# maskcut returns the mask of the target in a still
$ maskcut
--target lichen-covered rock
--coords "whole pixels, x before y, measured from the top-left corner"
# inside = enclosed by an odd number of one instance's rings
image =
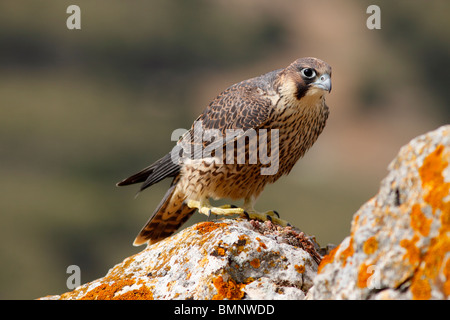
[[[397,157],[389,166],[389,175],[382,181],[379,193],[360,208],[353,217],[350,235],[320,261],[317,244],[311,239],[289,227],[283,228],[268,222],[249,221],[240,219],[198,223],[169,238],[149,247],[112,268],[105,277],[79,287],[73,291],[56,296],[49,296],[42,299],[305,299],[338,299],[449,299],[450,295],[450,124],[413,140],[401,149]]]
[[[450,124],[413,140],[401,149],[396,159],[390,164],[388,176],[383,180],[378,194],[359,209],[353,217],[350,236],[344,239],[341,244],[323,259],[319,267],[319,273],[314,281],[314,286],[308,293],[308,299],[449,299],[450,293]]]
[[[315,243],[303,234],[295,231],[290,227],[282,228],[267,222],[250,221],[239,219],[233,220],[227,219],[215,221],[199,223],[147,248],[112,268],[105,277],[83,285],[70,292],[55,296],[49,296],[42,299],[303,299],[312,285],[320,257],[315,250]]]

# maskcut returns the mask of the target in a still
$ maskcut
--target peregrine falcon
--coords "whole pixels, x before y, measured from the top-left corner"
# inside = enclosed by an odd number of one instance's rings
[[[218,95],[195,121],[190,130],[183,135],[172,150],[156,162],[117,184],[119,186],[141,183],[140,192],[166,178],[171,178],[172,182],[168,191],[134,241],[136,246],[146,243],[153,244],[173,234],[196,210],[208,216],[212,213],[218,215],[240,215],[251,219],[270,220],[278,224],[287,225],[286,221],[280,219],[276,211],[260,213],[254,209],[255,202],[267,183],[273,183],[283,175],[288,174],[296,163],[314,143],[323,130],[329,113],[324,97],[325,93],[331,91],[331,67],[325,62],[316,58],[309,57],[295,60],[286,68],[275,70],[260,76],[234,84]],[[209,198],[218,199],[244,200],[242,208],[231,205],[215,207],[210,204]],[[268,153],[275,163],[271,164],[273,170],[264,172],[268,167]],[[213,131],[213,137],[204,137],[208,131]]]

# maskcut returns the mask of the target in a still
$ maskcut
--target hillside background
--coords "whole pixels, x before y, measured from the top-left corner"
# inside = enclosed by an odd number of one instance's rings
[[[142,249],[131,246],[134,238],[164,194],[170,181],[158,184],[134,199],[138,187],[116,188],[115,183],[156,160],[171,149],[170,134],[176,128],[188,128],[213,97],[231,84],[287,65],[298,57],[313,56],[326,60],[333,68],[333,90],[327,98],[331,113],[327,126],[318,141],[289,176],[266,188],[256,207],[260,210],[276,209],[281,215],[308,234],[315,235],[320,244],[339,243],[349,232],[352,214],[376,193],[387,166],[401,147],[414,137],[448,123],[450,119],[449,63],[450,59],[450,1],[440,1],[316,1],[222,0],[160,1],[78,0],[82,15],[82,30],[73,32],[66,28],[66,9],[73,1],[40,0],[2,0],[0,4],[0,282],[0,299],[29,299],[66,292],[67,266],[75,264],[81,268],[81,283],[88,282],[104,275],[110,267]],[[366,9],[371,3],[381,6],[382,30],[368,30]],[[187,225],[206,219],[196,213]]]

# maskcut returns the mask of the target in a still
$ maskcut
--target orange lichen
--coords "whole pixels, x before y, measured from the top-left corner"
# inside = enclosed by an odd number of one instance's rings
[[[403,257],[404,259],[408,259],[409,261],[412,265],[418,265],[420,261],[421,257],[420,251],[419,248],[417,248],[416,244],[419,239],[420,238],[416,235],[411,240],[405,239],[404,239],[400,241],[400,246],[406,249],[406,252]]]
[[[372,236],[364,242],[363,247],[363,251],[368,255],[370,255],[374,253],[378,248],[378,242],[375,236]]]
[[[249,278],[244,279],[243,283],[246,284],[248,284],[256,280],[254,279],[256,278],[251,277],[247,277]]]
[[[260,246],[265,249],[267,249],[267,247],[263,241],[258,237],[257,237],[254,239],[258,241]]]
[[[422,181],[422,187],[426,187],[429,186],[433,187],[437,185],[441,184],[445,181],[442,176],[442,171],[447,167],[448,163],[442,158],[442,154],[445,149],[444,145],[439,145],[436,149],[425,158],[421,168],[419,168],[419,173],[421,177]]]
[[[436,278],[440,271],[443,264],[446,253],[450,252],[450,240],[449,236],[445,235],[440,236],[432,239],[430,245],[430,247],[423,260],[424,262],[423,268],[423,272],[425,276],[432,279]]]
[[[153,296],[152,292],[149,288],[144,285],[143,285],[138,289],[131,290],[123,294],[114,297],[113,300],[153,300]]]
[[[225,227],[229,224],[225,223],[217,223],[210,221],[209,222],[205,222],[197,224],[194,228],[196,230],[202,234],[204,234],[212,231],[219,228]]]
[[[446,279],[443,285],[443,290],[445,295],[448,297],[450,296],[450,258],[448,258],[444,268],[444,275]]]
[[[328,254],[323,257],[318,267],[318,273],[322,273],[321,272],[326,265],[333,262],[335,257],[335,255],[339,247],[338,245],[337,247],[331,250]]]
[[[422,211],[420,205],[421,204],[414,204],[412,208],[411,215],[411,227],[415,230],[419,232],[423,236],[428,236],[430,229],[432,219],[427,219],[425,215]]]
[[[249,240],[248,236],[244,235],[240,235],[237,242],[235,243],[237,254],[241,253],[244,249],[246,244],[247,244],[248,238]]]
[[[220,245],[215,247],[212,253],[213,256],[225,256],[226,252],[226,249]]]
[[[439,145],[436,149],[425,158],[422,167],[418,170],[422,181],[422,186],[427,193],[424,197],[425,202],[431,206],[434,215],[440,210],[440,217],[441,225],[438,235],[430,240],[427,252],[421,254],[415,244],[419,239],[417,234],[410,240],[402,240],[400,244],[408,251],[405,255],[411,263],[418,266],[415,272],[412,280],[410,289],[414,299],[422,300],[431,298],[432,293],[431,288],[432,283],[438,284],[440,281],[438,277],[442,269],[446,280],[442,286],[443,293],[448,297],[450,292],[449,275],[450,262],[447,262],[443,268],[445,256],[450,250],[450,238],[448,234],[450,230],[450,201],[443,201],[450,194],[450,183],[445,182],[443,174],[443,170],[448,166],[448,161],[445,160],[444,155],[445,146]],[[423,236],[427,236],[430,231],[431,219],[427,219],[421,210],[420,206],[416,204],[413,206],[411,214],[411,226]]]
[[[142,284],[140,288],[128,291],[123,294],[117,295],[115,294],[123,288],[135,284],[135,281],[131,279],[121,279],[110,283],[104,283],[96,287],[85,294],[80,300],[149,300],[153,299],[153,295],[149,288]]]
[[[250,265],[254,268],[259,268],[260,266],[260,260],[258,258],[254,258],[254,259],[250,261]]]
[[[295,270],[299,273],[301,273],[301,274],[305,272],[305,266],[303,265],[294,265]]]
[[[371,273],[368,272],[368,269],[370,265],[366,265],[365,263],[362,263],[359,268],[357,283],[357,286],[360,288],[366,288],[368,283],[368,279],[371,277]]]
[[[255,237],[255,240],[257,240],[259,244],[258,248],[257,249],[256,248],[257,252],[261,252],[263,247],[263,249],[267,249],[267,247],[263,241],[258,237]]]
[[[441,222],[441,226],[440,233],[443,233],[450,232],[450,200],[449,202],[445,202],[442,207],[441,217],[440,218]]]
[[[420,278],[415,275],[413,278],[410,290],[411,290],[413,297],[414,300],[429,300],[431,297],[431,288],[428,279],[424,279]]]
[[[116,292],[120,290],[125,286],[129,286],[134,284],[134,281],[130,279],[121,280],[111,283],[113,284],[104,283],[98,286],[91,290],[82,297],[81,300],[112,300]]]
[[[443,199],[449,194],[450,188],[450,183],[445,183],[442,173],[444,169],[448,166],[448,162],[443,157],[443,152],[445,149],[443,145],[439,145],[436,149],[425,158],[423,164],[419,170],[422,182],[422,187],[429,190],[428,194],[423,198],[427,203],[431,205],[434,214],[436,209],[443,209]]]
[[[350,240],[348,247],[342,251],[338,259],[342,261],[342,266],[345,266],[347,262],[347,258],[353,256],[354,252],[353,241],[353,237],[351,237]]]
[[[446,235],[441,235],[432,239],[430,245],[429,249],[423,257],[421,265],[416,271],[412,280],[411,289],[414,299],[429,299],[431,296],[431,292],[430,281],[437,283],[438,276],[444,264],[444,258],[446,253],[450,252],[450,238]],[[444,294],[448,297],[450,292],[450,283],[449,279],[450,273],[450,264],[448,260],[443,269],[443,273],[447,280],[444,284],[442,289]]]
[[[243,244],[244,246],[247,242],[248,238],[249,237],[245,235],[241,235],[238,237],[239,241],[237,242],[243,242]]]
[[[241,290],[245,287],[245,284],[240,283],[236,283],[231,277],[228,281],[224,281],[223,276],[219,276],[212,281],[218,293],[213,296],[212,300],[221,300],[225,299],[234,300],[238,300],[242,299],[245,293],[245,292]]]
[[[360,219],[359,215],[355,215],[352,222],[351,223],[351,235],[353,235],[357,228],[358,223],[359,221],[359,217]]]

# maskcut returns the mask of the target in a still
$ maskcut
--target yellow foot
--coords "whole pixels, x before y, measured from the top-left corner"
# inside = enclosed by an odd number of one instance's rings
[[[211,206],[209,202],[207,201],[202,202],[194,200],[190,200],[186,201],[186,203],[189,208],[197,208],[200,213],[204,214],[209,217],[211,215],[210,214],[230,216],[231,215],[240,214],[240,215],[244,214],[244,209],[236,207],[232,205],[226,205],[219,207],[215,207]]]
[[[292,225],[288,222],[281,219],[277,211],[273,210],[262,213],[258,212],[253,209],[246,210],[242,208],[237,207],[233,205],[223,205],[219,207],[215,207],[210,204],[208,200],[199,201],[195,200],[186,200],[185,203],[190,208],[194,208],[198,209],[199,213],[205,214],[206,216],[210,217],[211,214],[229,216],[238,214],[249,219],[253,219],[263,221],[270,221],[276,224],[280,225],[284,227]]]
[[[282,220],[277,212],[273,210],[262,213],[258,212],[254,210],[247,210],[249,211],[244,211],[244,216],[245,216],[249,219],[254,219],[262,221],[270,221],[276,224],[280,225],[284,227],[292,225],[288,222],[284,220]]]

